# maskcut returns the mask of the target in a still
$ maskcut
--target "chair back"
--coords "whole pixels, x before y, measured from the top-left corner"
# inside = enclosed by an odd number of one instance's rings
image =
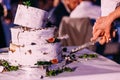
[[[65,46],[78,46],[90,41],[90,39],[92,36],[92,24],[90,18],[77,18],[63,17],[63,18],[60,24],[59,29],[59,36],[64,36],[62,35],[68,34],[69,38],[67,39],[62,40],[62,45]]]

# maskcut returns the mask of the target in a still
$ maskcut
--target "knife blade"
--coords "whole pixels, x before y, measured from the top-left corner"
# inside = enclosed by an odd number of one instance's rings
[[[95,41],[91,41],[77,47],[78,48],[73,48],[70,52],[70,54],[77,52],[80,50],[90,46],[95,45],[96,42],[100,42],[98,41],[102,38],[100,37]]]
[[[88,42],[82,45],[77,47],[78,48],[73,48],[70,53],[70,54],[73,53],[78,52],[80,50],[90,46],[96,44],[93,42]]]

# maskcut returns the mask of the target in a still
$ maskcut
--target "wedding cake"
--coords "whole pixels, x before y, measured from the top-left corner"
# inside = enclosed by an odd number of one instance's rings
[[[44,10],[29,6],[24,6],[26,5],[19,4],[17,9],[14,21],[14,25],[15,24],[27,27],[32,28],[40,28],[45,27],[45,21],[48,16],[48,12],[44,11]]]
[[[60,61],[61,59],[61,44],[59,39],[55,38],[55,33],[54,35],[56,28],[54,27],[48,28],[42,27],[45,25],[43,25],[47,15],[45,14],[49,14],[46,11],[32,7],[28,6],[29,7],[22,5],[18,5],[18,6],[14,22],[16,24],[20,26],[16,26],[12,28],[11,29],[11,33],[12,37],[11,42],[9,48],[9,62],[14,65],[32,66],[35,66],[35,63],[38,61],[48,61],[56,59],[56,60]]]

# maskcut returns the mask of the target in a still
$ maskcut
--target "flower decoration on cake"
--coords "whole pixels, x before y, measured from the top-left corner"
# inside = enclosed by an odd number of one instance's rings
[[[26,7],[31,6],[31,4],[30,0],[26,0],[28,1],[23,1],[23,5],[24,5],[28,6]]]
[[[51,62],[53,64],[57,64],[58,63],[58,59],[52,59]]]
[[[1,67],[0,72],[13,71],[15,71],[19,69],[18,66],[14,66],[10,65],[10,63],[8,61],[4,60],[0,60],[0,65]]]
[[[46,40],[48,43],[52,43],[59,42],[63,39],[66,39],[70,37],[66,34],[67,35],[60,36],[55,38],[55,37],[50,38]]]
[[[47,66],[53,64],[49,61],[37,61],[38,62],[34,64],[36,65],[41,66]]]
[[[61,68],[59,68],[55,70],[49,70],[46,72],[46,76],[55,76],[61,73],[66,72],[73,72],[75,70],[72,68],[68,67],[64,67],[60,69]]]
[[[58,59],[53,59],[49,61],[36,61],[38,62],[34,65],[43,66],[48,66],[53,64],[57,64],[58,63]]]
[[[50,43],[60,42],[60,39],[56,38],[50,38],[46,40],[49,44]]]
[[[97,58],[99,56],[96,54],[90,54],[84,53],[84,54],[79,56],[79,58]]]

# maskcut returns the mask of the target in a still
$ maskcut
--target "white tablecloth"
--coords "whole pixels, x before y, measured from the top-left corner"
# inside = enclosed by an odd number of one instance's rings
[[[68,65],[67,66],[76,68],[74,72],[65,72],[60,74],[56,76],[50,77],[44,77],[42,80],[76,80],[74,79],[79,80],[120,80],[120,65],[100,55],[99,54],[98,58],[87,60],[87,61],[84,59],[79,62],[74,62]],[[20,70],[16,71],[8,72],[0,73],[0,80],[41,80],[40,78],[40,71],[37,70],[36,72],[28,73],[26,72],[28,71],[23,70]],[[94,53],[86,49],[84,49],[75,54],[91,53]],[[0,59],[3,58],[1,59],[6,59],[8,58],[8,54],[0,54]],[[71,50],[71,47],[67,48],[70,50]]]

